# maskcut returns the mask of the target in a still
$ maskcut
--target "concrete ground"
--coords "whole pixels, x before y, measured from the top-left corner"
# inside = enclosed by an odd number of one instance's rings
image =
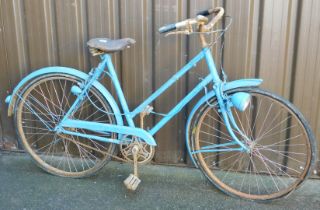
[[[138,191],[133,193],[127,191],[122,182],[132,170],[130,165],[112,162],[107,165],[93,177],[81,179],[62,178],[45,173],[34,164],[30,157],[24,154],[0,152],[0,208],[5,210],[16,209],[24,210],[35,209],[45,210],[54,209],[60,210],[67,209],[87,209],[199,209],[287,209],[320,209],[320,180],[309,180],[301,188],[296,191],[288,198],[266,203],[259,203],[233,198],[224,194],[208,183],[198,170],[194,169],[167,166],[149,165],[141,167],[140,171],[142,182]]]

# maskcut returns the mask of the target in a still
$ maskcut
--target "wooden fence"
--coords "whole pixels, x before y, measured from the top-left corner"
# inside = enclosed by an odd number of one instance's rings
[[[230,80],[251,77],[259,77],[264,79],[263,88],[273,91],[291,101],[299,108],[309,121],[320,145],[320,58],[319,54],[320,46],[320,1],[314,0],[214,0],[66,0],[0,0],[0,116],[0,145],[7,145],[16,142],[12,120],[6,116],[7,109],[4,100],[6,96],[22,78],[31,72],[45,66],[62,65],[87,71],[96,65],[98,60],[89,55],[86,43],[92,37],[106,37],[110,38],[131,37],[138,41],[134,47],[121,53],[115,54],[114,59],[130,108],[135,107],[158,87],[200,50],[198,39],[193,37],[179,36],[165,37],[156,32],[163,25],[195,16],[198,11],[217,6],[224,6],[227,15],[233,16],[233,24],[224,37],[225,46],[221,57],[219,53],[220,41],[213,50],[218,64],[222,61]],[[185,125],[188,112],[192,106],[189,106],[175,118],[156,135],[158,145],[155,158],[156,162],[173,163],[188,163],[185,145]],[[206,71],[205,66],[201,64],[196,67],[198,73],[190,73],[168,91],[153,104],[156,111],[165,112],[175,105],[194,85]],[[148,123],[152,124],[159,119],[154,116],[149,118]],[[103,82],[108,86],[109,82]]]

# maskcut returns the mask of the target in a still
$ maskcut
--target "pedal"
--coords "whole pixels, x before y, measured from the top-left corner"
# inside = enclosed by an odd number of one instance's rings
[[[124,180],[124,184],[127,188],[129,190],[135,191],[140,183],[141,181],[138,177],[138,164],[137,157],[139,150],[139,148],[136,144],[132,149],[134,169],[134,174],[130,174],[129,177]]]
[[[133,174],[130,174],[129,177],[128,177],[124,180],[124,184],[128,190],[130,190],[135,191],[140,183],[141,181],[138,177]]]

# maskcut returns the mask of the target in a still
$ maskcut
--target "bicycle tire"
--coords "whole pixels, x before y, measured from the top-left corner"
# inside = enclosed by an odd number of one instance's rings
[[[107,143],[75,137],[69,135],[65,135],[57,137],[58,134],[51,132],[45,136],[41,136],[37,138],[33,136],[28,136],[26,125],[26,113],[23,115],[23,110],[30,111],[30,108],[41,110],[44,117],[46,112],[50,110],[58,116],[59,112],[66,112],[71,103],[76,97],[71,94],[70,89],[72,85],[76,85],[84,82],[82,78],[64,73],[50,73],[33,79],[19,94],[20,96],[16,104],[15,109],[14,121],[19,140],[25,149],[31,156],[38,166],[50,174],[66,177],[80,178],[90,176],[94,174],[110,161],[111,157],[115,152],[116,146],[114,143]],[[111,108],[108,102],[96,88],[92,87],[88,92],[88,96],[98,104],[101,109],[109,113],[96,112],[93,116],[101,122],[117,124]],[[86,99],[75,113],[81,119],[88,118],[93,119],[91,110],[96,107],[90,105],[90,100]],[[48,141],[51,145],[48,154],[52,151],[52,163],[48,159],[44,160],[45,154],[39,148],[44,140]],[[37,119],[30,118],[30,122],[28,127],[32,127],[35,131],[39,130],[44,131],[45,127],[37,122],[31,121]],[[58,122],[54,122],[57,118],[52,117],[48,114],[49,118],[45,118],[53,125]],[[117,138],[116,133],[111,133],[109,138]],[[61,98],[59,93],[63,93],[68,90],[68,99],[65,93]],[[59,107],[51,101],[59,102],[60,98],[60,102]],[[55,88],[54,84],[59,84],[60,88]],[[49,134],[55,136],[50,141]],[[54,161],[60,161],[58,165],[54,165]],[[49,100],[45,93],[51,94]],[[88,132],[83,130],[77,130],[77,132]],[[68,165],[63,168],[62,163]],[[35,107],[32,103],[38,103]],[[33,123],[35,126],[29,126]],[[50,118],[52,118],[52,122],[50,122]],[[37,146],[34,146],[36,141]],[[36,97],[32,96],[33,93]],[[28,106],[26,105],[29,100]],[[28,114],[32,117],[32,114]]]
[[[212,183],[222,191],[229,195],[246,199],[251,200],[263,201],[277,199],[290,194],[294,190],[298,188],[309,175],[312,166],[316,158],[315,140],[310,127],[299,110],[286,100],[269,92],[256,88],[238,88],[226,92],[227,96],[239,92],[247,92],[254,96],[259,95],[273,100],[274,103],[278,103],[284,110],[288,110],[288,112],[292,118],[290,123],[291,127],[295,121],[292,121],[295,119],[302,130],[305,137],[306,137],[305,145],[303,148],[307,157],[299,159],[299,164],[295,163],[294,159],[287,158],[287,164],[280,167],[279,163],[275,163],[276,154],[278,154],[278,159],[285,159],[282,154],[290,154],[297,156],[300,155],[297,151],[301,150],[302,144],[299,145],[299,149],[296,148],[298,145],[292,144],[297,140],[292,138],[293,132],[290,127],[289,139],[290,137],[289,144],[285,140],[287,148],[283,145],[279,145],[277,142],[273,145],[269,143],[263,146],[258,145],[265,141],[270,142],[273,138],[264,136],[262,139],[253,138],[254,142],[258,140],[256,148],[260,148],[261,152],[252,150],[253,155],[251,154],[248,162],[251,167],[250,171],[251,181],[248,181],[248,184],[244,182],[246,173],[248,173],[247,168],[245,171],[239,162],[240,156],[238,157],[234,151],[228,154],[216,152],[216,156],[212,156],[213,161],[212,166],[208,164],[210,157],[206,153],[202,152],[194,154],[193,155],[200,169],[208,179]],[[190,125],[190,129],[191,145],[192,151],[200,150],[201,146],[209,143],[201,143],[203,136],[200,132],[205,122],[204,117],[212,105],[216,104],[216,98],[212,98],[199,107],[194,116]],[[275,190],[269,192],[268,188],[272,185],[272,181],[268,180],[268,186],[261,185],[260,188],[265,187],[259,190],[258,177],[262,175],[264,179],[259,179],[262,181],[267,179],[267,173],[262,171],[258,174],[258,170],[264,166],[262,165],[266,163],[265,168],[269,168],[269,177],[273,177],[274,177],[273,184],[274,186],[279,185],[278,188],[283,185],[283,189]],[[253,125],[257,128],[251,127],[255,130],[255,138],[262,131],[258,129],[258,123],[253,123],[253,116],[252,118],[252,122],[248,122],[248,127]],[[257,189],[250,191],[250,183],[255,179]],[[226,131],[221,122],[216,122],[220,127],[220,132]],[[281,148],[286,148],[286,153],[281,150],[277,151],[273,147]],[[252,109],[253,103],[259,104],[257,101],[250,103],[249,109]],[[294,181],[286,186],[286,183],[289,183],[288,179],[294,179]],[[227,181],[226,176],[231,176],[230,173],[234,176]],[[226,162],[233,162],[232,166],[227,166]],[[294,176],[294,172],[300,175],[295,179]],[[302,164],[302,159],[305,160],[304,166],[298,166]],[[266,151],[270,151],[271,156],[267,156]],[[237,182],[241,178],[242,182],[240,186]],[[260,162],[255,167],[254,161]],[[243,188],[243,183],[249,186],[249,190],[247,186]],[[268,117],[267,115],[261,125],[265,122]],[[217,142],[218,136],[211,139],[216,139],[215,143]],[[268,150],[267,145],[273,148]],[[271,162],[269,163],[266,157],[268,157]],[[220,138],[220,144],[224,140]],[[236,167],[238,167],[238,171],[234,171]],[[217,161],[218,156],[220,156],[220,160]],[[239,122],[241,115],[236,122]],[[233,107],[233,113],[235,113],[235,109]],[[220,137],[225,134],[220,133]],[[242,131],[244,127],[240,126]],[[286,131],[286,135],[288,135],[288,131]],[[239,178],[235,178],[237,174]],[[271,124],[276,123],[271,121]],[[282,136],[283,134],[276,134]],[[232,155],[236,155],[235,156],[231,158]],[[227,161],[223,163],[220,161]],[[249,129],[245,132],[248,133]],[[224,138],[228,139],[225,135]],[[241,175],[244,177],[242,180]],[[260,105],[261,107],[266,105]],[[258,109],[256,106],[256,112]]]

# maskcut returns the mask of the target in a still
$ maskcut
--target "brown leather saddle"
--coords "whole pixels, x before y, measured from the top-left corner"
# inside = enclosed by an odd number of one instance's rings
[[[106,38],[96,38],[89,40],[87,43],[88,46],[90,51],[93,55],[97,55],[107,53],[112,53],[120,51],[126,48],[128,48],[136,42],[134,39],[128,38],[118,39],[114,40]]]

